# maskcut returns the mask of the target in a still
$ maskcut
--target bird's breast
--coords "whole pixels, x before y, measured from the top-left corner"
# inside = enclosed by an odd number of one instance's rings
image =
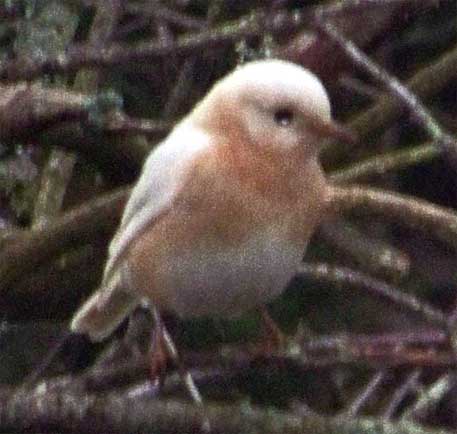
[[[288,282],[293,276],[301,260],[310,236],[319,218],[321,191],[317,187],[307,188],[317,179],[305,179],[294,188],[286,199],[279,199],[277,184],[280,180],[271,177],[271,194],[263,183],[260,192],[255,183],[248,184],[245,178],[235,176],[232,172],[215,171],[214,177],[196,169],[194,178],[190,179],[172,208],[155,222],[133,243],[128,259],[133,290],[148,298],[159,307],[174,312],[183,317],[210,316],[232,316],[269,301],[283,291]]]
[[[202,246],[190,251],[183,251],[178,255],[168,257],[163,270],[170,293],[174,296],[170,298],[168,307],[182,317],[207,316],[215,315],[226,317],[234,316],[249,309],[269,301],[281,293],[294,273],[302,257],[305,246],[290,242],[282,232],[273,226],[252,234],[238,245],[216,247]]]

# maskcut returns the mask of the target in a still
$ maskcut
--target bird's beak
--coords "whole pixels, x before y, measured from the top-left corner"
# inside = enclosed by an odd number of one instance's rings
[[[356,133],[347,127],[333,120],[328,120],[328,121],[318,118],[314,118],[309,120],[309,128],[320,137],[343,141],[349,143],[355,143],[358,139]]]

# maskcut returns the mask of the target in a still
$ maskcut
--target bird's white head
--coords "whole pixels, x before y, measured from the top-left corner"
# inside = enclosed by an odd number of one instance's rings
[[[320,80],[311,72],[295,64],[280,60],[265,60],[246,63],[219,81],[197,107],[193,116],[207,128],[213,125],[219,131],[238,136],[239,141],[247,141],[257,147],[274,149],[280,151],[293,150],[299,148],[311,151],[318,150],[316,145],[323,137],[338,136],[342,131],[331,119],[330,102],[326,91]]]

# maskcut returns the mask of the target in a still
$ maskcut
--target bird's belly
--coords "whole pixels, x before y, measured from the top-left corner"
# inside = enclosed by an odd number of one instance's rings
[[[270,300],[281,293],[294,273],[302,257],[305,246],[301,246],[279,236],[273,232],[255,236],[247,240],[238,247],[222,250],[198,248],[189,253],[184,253],[169,260],[162,269],[162,283],[168,287],[166,292],[171,296],[167,301],[167,308],[183,317],[209,316],[214,315],[232,317]]]

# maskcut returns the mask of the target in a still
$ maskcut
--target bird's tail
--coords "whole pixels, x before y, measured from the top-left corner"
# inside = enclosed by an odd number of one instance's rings
[[[71,322],[70,328],[72,332],[83,334],[87,334],[92,341],[100,341],[108,337],[127,316],[139,305],[140,301],[136,296],[122,288],[120,274],[118,271],[110,280],[108,285],[103,284],[80,308],[76,313]]]

